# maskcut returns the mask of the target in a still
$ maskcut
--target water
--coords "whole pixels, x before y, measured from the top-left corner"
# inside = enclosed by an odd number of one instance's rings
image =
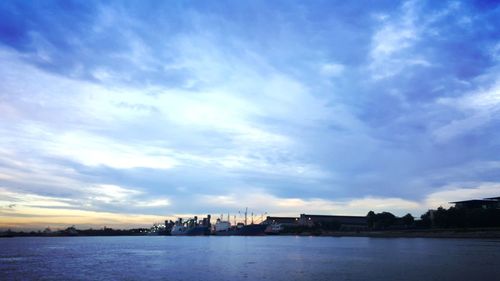
[[[500,280],[500,240],[387,238],[282,237],[158,237],[66,237],[44,238],[12,238],[0,239],[0,280],[233,280],[419,280]]]

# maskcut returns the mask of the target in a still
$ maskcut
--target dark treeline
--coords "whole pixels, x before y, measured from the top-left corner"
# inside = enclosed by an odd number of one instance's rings
[[[70,236],[130,236],[147,235],[149,230],[144,228],[130,229],[117,229],[109,228],[105,227],[101,229],[88,229],[82,230],[76,229],[73,225],[63,230],[59,230],[53,231],[47,228],[43,231],[14,231],[8,230],[0,233],[0,237],[23,237],[36,236],[47,237]]]
[[[447,209],[440,207],[436,210],[429,210],[420,217],[420,220],[414,220],[413,216],[409,214],[399,218],[388,212],[377,213],[377,214],[371,211],[367,214],[367,223],[369,228],[378,230],[389,229],[412,228],[424,229],[427,228],[466,228],[489,227],[500,227],[500,209],[488,208],[489,209],[477,208],[463,208],[451,207]]]
[[[485,228],[492,227],[500,227],[500,209],[490,208],[486,209],[480,208],[461,208],[451,207],[447,209],[440,207],[435,210],[429,210],[417,219],[408,213],[400,218],[389,212],[376,213],[371,210],[366,216],[366,225],[346,225],[335,221],[327,222],[319,222],[312,225],[289,225],[285,227],[281,233],[286,234],[294,234],[299,235],[303,234],[312,235],[321,235],[326,232],[360,232],[402,230],[409,231],[416,230],[414,231],[429,229]]]
[[[414,218],[411,214],[407,214],[402,217],[397,217],[389,212],[375,213],[371,210],[367,215],[367,225],[369,229],[376,229],[399,228],[409,228],[414,226],[415,222]]]
[[[434,228],[463,228],[486,227],[500,227],[500,209],[488,208],[489,209],[475,208],[473,209],[452,207],[447,210],[441,207],[436,210],[430,210],[421,216],[421,224],[423,227]]]

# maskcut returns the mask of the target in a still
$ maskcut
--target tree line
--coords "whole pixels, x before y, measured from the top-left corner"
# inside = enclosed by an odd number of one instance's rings
[[[367,215],[367,226],[371,229],[387,229],[410,228],[464,228],[487,227],[500,227],[500,209],[489,208],[485,209],[481,208],[463,208],[451,207],[447,209],[440,207],[435,210],[432,209],[421,215],[419,220],[415,220],[411,214],[407,214],[402,217],[397,217],[389,212],[376,213],[371,210]]]

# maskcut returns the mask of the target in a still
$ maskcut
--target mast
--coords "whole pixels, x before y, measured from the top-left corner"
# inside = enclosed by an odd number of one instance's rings
[[[246,207],[245,211],[245,215],[244,222],[246,226],[247,224],[247,215],[248,207]]]
[[[267,212],[265,212],[261,214],[261,224],[264,220],[264,216],[267,215]]]

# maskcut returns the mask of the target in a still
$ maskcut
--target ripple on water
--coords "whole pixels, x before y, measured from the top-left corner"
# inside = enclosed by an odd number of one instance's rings
[[[26,257],[0,257],[0,262],[14,262],[25,261],[29,259]]]

